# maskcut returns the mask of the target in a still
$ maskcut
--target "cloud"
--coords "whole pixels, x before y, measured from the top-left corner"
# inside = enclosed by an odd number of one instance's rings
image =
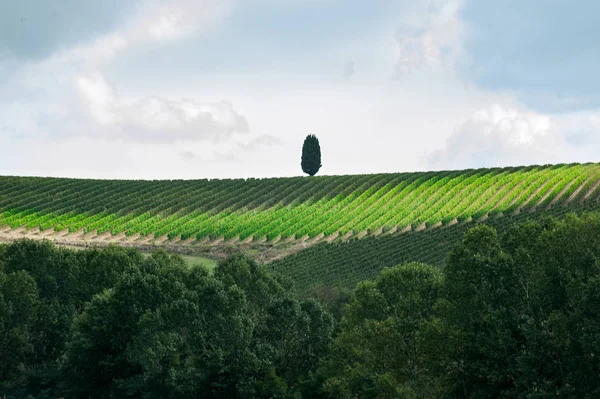
[[[230,9],[234,0],[146,0],[135,3],[127,19],[123,18],[123,23],[104,33],[59,49],[48,54],[48,60],[42,66],[50,64],[55,65],[59,64],[71,69],[99,70],[123,51],[137,47],[168,45],[175,41],[198,34],[213,26],[225,16]]]
[[[17,130],[9,126],[5,125],[0,125],[0,137],[7,139],[23,139],[27,137],[23,134],[17,132]]]
[[[115,89],[108,84],[101,76],[90,77],[79,77],[76,81],[77,87],[88,112],[95,122],[104,128],[102,131],[104,135],[118,135],[118,137],[146,141],[171,141],[185,139],[210,139],[217,141],[230,137],[234,133],[244,133],[250,131],[246,119],[235,110],[230,102],[224,101],[212,103],[199,103],[192,99],[185,99],[173,100],[154,96],[141,98],[128,101],[120,98]]]
[[[424,67],[439,65],[452,65],[458,58],[461,51],[462,33],[462,26],[458,16],[458,11],[462,4],[462,0],[426,0],[418,3],[414,8],[402,12],[402,23],[397,27],[396,38],[399,53],[395,69],[398,77]]]
[[[343,77],[348,80],[352,78],[355,74],[355,65],[354,61],[348,61],[345,66],[343,74]]]
[[[23,60],[38,60],[44,58],[61,49],[91,40],[99,35],[114,30],[131,11],[132,2],[117,0],[91,1],[70,0],[52,1],[21,0],[17,1],[0,1],[0,58],[5,57],[15,58]]]
[[[261,135],[247,142],[239,142],[234,145],[233,150],[231,145],[227,146],[222,145],[217,149],[212,152],[212,157],[208,161],[219,163],[238,163],[256,159],[256,153],[263,155],[267,153],[267,149],[271,147],[284,145],[283,141],[275,137],[268,135]],[[181,154],[186,158],[191,160],[197,158],[197,156],[191,152],[188,154]]]
[[[371,173],[422,170],[423,166],[451,168],[516,163],[538,163],[595,158],[600,151],[598,112],[558,115],[518,107],[512,92],[520,87],[501,84],[493,87],[467,76],[461,82],[454,73],[467,59],[469,68],[480,65],[493,75],[495,68],[511,78],[521,75],[519,57],[509,52],[512,46],[535,41],[526,30],[513,34],[506,25],[517,17],[499,13],[498,31],[485,38],[489,53],[466,52],[464,43],[478,38],[467,13],[462,11],[463,3],[473,7],[473,0],[432,0],[381,2],[344,2],[340,0],[251,0],[138,0],[110,14],[119,18],[93,26],[93,17],[81,12],[77,24],[91,26],[89,32],[76,28],[74,38],[63,32],[46,44],[43,26],[36,34],[46,50],[36,53],[30,49],[0,61],[0,127],[4,122],[26,138],[19,140],[1,138],[0,157],[2,170],[22,173],[96,177],[143,177],[147,178],[275,176],[300,174],[299,158],[303,139],[308,132],[318,134],[323,150],[325,174]],[[586,94],[564,91],[560,100],[574,109],[596,95],[592,89]],[[493,40],[501,34],[514,35],[505,47],[499,46],[501,58],[483,62],[482,55],[494,57]],[[527,96],[552,97],[544,85],[524,85]],[[412,76],[389,83],[390,66],[397,64],[397,73]],[[571,68],[573,60],[565,56],[552,62]],[[53,29],[70,30],[69,20],[60,20]],[[532,36],[538,35],[537,22],[530,12],[526,19],[532,21]],[[437,144],[442,148],[419,164],[419,160]],[[472,116],[475,111],[495,102],[504,106],[489,107]],[[0,34],[0,43],[13,39]],[[5,28],[0,9],[0,31]],[[354,83],[343,82],[342,73]],[[310,21],[310,32],[302,29]],[[455,125],[453,136],[444,144]],[[0,53],[9,47],[0,44]]]
[[[595,110],[574,112],[561,115],[555,117],[565,137],[565,139],[570,145],[582,148],[587,148],[591,149],[597,153],[600,152],[600,109]]]
[[[218,163],[230,164],[232,163],[239,162],[240,160],[239,156],[234,152],[233,151],[223,152],[216,152],[216,151],[212,153],[212,155],[211,162]]]
[[[283,141],[273,136],[267,135],[262,135],[257,137],[246,143],[238,143],[239,148],[245,151],[254,151],[261,147],[270,147],[282,145]]]
[[[225,13],[231,5],[232,0],[180,0],[176,1],[152,1],[149,6],[144,7],[130,25],[128,35],[139,40],[145,40],[149,38],[157,40],[172,40],[191,35],[213,22]]]
[[[234,0],[145,0],[134,2],[111,0],[89,2],[76,0],[64,0],[51,2],[31,0],[22,0],[18,2],[0,2],[0,56],[37,61],[48,57],[63,50],[86,47],[90,42],[101,51],[113,48],[121,48],[154,41],[171,41],[195,34],[213,23],[226,14]]]
[[[246,142],[230,143],[211,143],[214,149],[212,152],[212,161],[220,162],[233,161],[238,161],[244,158],[247,159],[253,159],[256,152],[275,146],[280,146],[284,144],[283,141],[275,137],[268,135],[261,135]],[[190,151],[181,151],[180,154],[182,158],[190,161],[202,158],[194,152]],[[181,144],[186,145],[190,144],[190,142]],[[235,150],[232,150],[232,145]]]
[[[181,152],[180,153],[181,157],[187,160],[192,160],[196,158],[196,156],[193,152],[189,151],[183,151]]]
[[[444,148],[429,155],[425,158],[425,162],[428,167],[439,169],[448,169],[469,168],[531,164],[541,164],[572,161],[575,149],[566,140],[557,121],[546,115],[495,104],[476,112],[467,120],[459,125],[447,140]]]
[[[185,139],[201,140],[208,139],[217,141],[229,138],[232,134],[248,132],[249,127],[245,118],[236,111],[230,102],[218,99],[214,101],[197,101],[193,98],[172,98],[165,95],[154,95],[151,87],[148,92],[134,95],[127,93],[118,93],[116,86],[107,82],[104,76],[112,61],[126,51],[141,48],[145,46],[167,44],[201,32],[220,19],[228,9],[231,1],[201,0],[177,0],[173,1],[145,0],[137,3],[119,26],[109,25],[113,29],[67,46],[70,42],[66,40],[43,59],[0,63],[0,72],[4,67],[10,78],[0,84],[0,98],[16,100],[26,108],[19,119],[33,121],[36,125],[35,129],[28,128],[28,134],[51,135],[56,137],[77,136],[116,138],[146,142],[161,142]],[[10,109],[10,103],[0,100],[0,111]],[[93,19],[93,15],[85,14],[83,19]],[[56,12],[63,14],[68,12],[59,8]],[[60,27],[66,31],[65,26],[70,26],[69,22]]]
[[[463,80],[477,84],[482,88],[496,90],[510,90],[517,94],[519,101],[532,108],[542,112],[558,113],[600,107],[600,81],[597,77],[600,69],[600,54],[598,50],[600,2],[593,0],[581,0],[575,4],[560,0],[550,0],[545,2],[513,0],[500,1],[480,0],[468,0],[459,13],[465,27],[464,45],[468,60],[462,72]]]

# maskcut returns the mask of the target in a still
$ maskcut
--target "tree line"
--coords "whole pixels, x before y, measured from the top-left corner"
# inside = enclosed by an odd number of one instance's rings
[[[160,251],[147,258],[136,250],[115,247],[76,251],[55,247],[49,243],[24,240],[0,247],[0,394],[14,397],[51,398],[176,398],[199,397],[230,398],[541,398],[552,397],[579,398],[600,396],[600,215],[590,213],[579,217],[572,214],[560,221],[549,218],[515,225],[500,237],[493,228],[483,225],[470,229],[448,255],[442,269],[416,262],[384,269],[375,280],[360,282],[351,293],[328,287],[315,288],[311,297],[297,297],[290,281],[239,253],[220,263],[214,271],[187,266],[180,258]]]

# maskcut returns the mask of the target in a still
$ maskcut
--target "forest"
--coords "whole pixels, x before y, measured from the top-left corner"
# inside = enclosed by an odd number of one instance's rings
[[[116,247],[75,250],[58,247],[46,241],[19,240],[0,248],[0,394],[7,398],[410,398],[590,398],[600,396],[600,214],[591,212],[580,215],[570,214],[559,220],[548,217],[513,224],[501,232],[484,224],[469,229],[448,253],[442,265],[408,262],[384,268],[375,278],[359,282],[350,290],[323,285],[299,294],[292,280],[240,253],[221,261],[214,270],[186,265],[180,257],[159,250],[146,258],[138,250]]]

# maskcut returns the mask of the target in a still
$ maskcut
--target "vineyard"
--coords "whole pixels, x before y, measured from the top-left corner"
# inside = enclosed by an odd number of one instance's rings
[[[111,240],[119,242],[187,245],[192,246],[199,243],[262,243],[277,244],[297,242],[341,242],[366,236],[387,236],[400,231],[415,231],[539,209],[548,209],[555,205],[581,204],[598,197],[600,177],[600,164],[590,163],[410,173],[256,179],[137,181],[23,177],[0,177],[0,232],[18,231],[24,234],[46,237],[67,235],[84,240]]]
[[[359,281],[375,279],[384,267],[391,267],[409,261],[417,261],[440,267],[444,265],[446,256],[453,247],[462,240],[464,233],[478,223],[484,223],[496,229],[500,237],[514,224],[546,216],[551,216],[559,220],[571,212],[578,214],[587,211],[600,211],[600,203],[596,200],[567,206],[554,207],[543,212],[524,212],[508,217],[493,217],[481,222],[474,221],[411,233],[351,240],[337,243],[322,243],[311,247],[277,261],[270,263],[269,267],[291,278],[299,292],[304,292],[314,286],[323,285],[352,289]]]

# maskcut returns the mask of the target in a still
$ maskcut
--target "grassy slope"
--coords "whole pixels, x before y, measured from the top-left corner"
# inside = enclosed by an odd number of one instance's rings
[[[185,262],[189,267],[196,266],[201,266],[206,268],[209,270],[213,270],[217,265],[217,261],[213,259],[205,257],[199,256],[183,255],[179,255]],[[145,256],[151,256],[151,252],[141,252]]]
[[[367,235],[389,234],[399,230],[416,230],[523,210],[548,207],[554,203],[579,203],[586,195],[596,199],[596,184],[600,179],[600,164],[573,164],[455,171],[299,178],[174,181],[135,181],[0,177],[0,229],[32,229],[39,235],[53,234],[94,239],[148,243],[189,244],[225,241],[229,243],[267,241],[271,243],[321,239],[338,240]]]
[[[600,203],[595,199],[580,203],[572,203],[568,206],[557,205],[549,209],[539,209],[534,212],[522,212],[517,215],[496,216],[481,222],[474,221],[415,232],[410,232],[380,237],[374,237],[333,244],[323,243],[269,264],[270,269],[278,271],[294,280],[297,291],[303,292],[316,285],[322,284],[347,288],[353,288],[357,282],[368,279],[374,279],[383,268],[393,266],[408,261],[418,261],[442,267],[448,252],[462,239],[465,232],[477,223],[484,223],[495,228],[501,236],[511,225],[533,218],[552,216],[559,219],[569,212],[579,213],[589,211],[600,211]]]

